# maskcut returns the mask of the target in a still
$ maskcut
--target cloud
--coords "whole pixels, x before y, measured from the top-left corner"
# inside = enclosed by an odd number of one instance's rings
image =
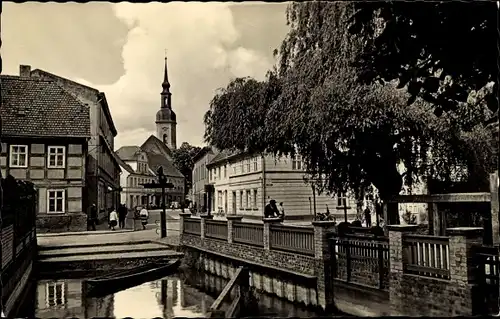
[[[126,144],[140,144],[151,134],[155,132],[155,114],[160,106],[161,83],[163,79],[164,49],[168,51],[168,67],[171,86],[173,108],[177,115],[177,145],[184,141],[198,145],[202,143],[204,130],[203,116],[216,89],[227,85],[232,77],[250,76],[263,79],[266,72],[274,63],[267,52],[260,52],[236,45],[241,36],[235,26],[230,5],[223,3],[154,3],[142,4],[120,3],[113,6],[113,10],[116,16],[130,27],[122,53],[123,65],[125,72],[116,82],[110,85],[94,85],[80,78],[73,80],[97,88],[106,94],[114,120],[119,132],[115,144],[119,147]]]

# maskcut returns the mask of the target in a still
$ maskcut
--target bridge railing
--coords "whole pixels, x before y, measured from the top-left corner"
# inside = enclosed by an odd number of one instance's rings
[[[416,235],[412,234],[403,236],[403,249],[406,261],[403,265],[403,271],[406,273],[429,277],[445,279],[450,279],[449,242],[449,237],[439,236]]]
[[[334,278],[347,282],[351,282],[368,286],[380,289],[387,290],[389,280],[388,276],[389,272],[389,241],[387,237],[370,235],[344,234],[340,236],[334,233],[330,243],[334,274]]]
[[[272,224],[270,227],[270,250],[278,250],[297,253],[314,256],[315,253],[314,248],[314,229],[311,227],[305,227],[291,226],[279,224]]]
[[[205,219],[205,237],[210,238],[223,240],[227,240],[228,238],[228,228],[227,221],[221,220],[211,220],[207,219],[206,221]]]
[[[188,218],[184,220],[183,227],[183,232],[189,234],[199,236],[201,236],[201,223],[200,219],[199,219]]]
[[[233,222],[233,241],[236,243],[246,244],[256,246],[263,247],[264,243],[264,232],[262,224],[251,223],[237,222]]]

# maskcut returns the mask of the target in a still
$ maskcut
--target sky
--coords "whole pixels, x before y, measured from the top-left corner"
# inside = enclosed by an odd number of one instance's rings
[[[227,85],[232,78],[247,76],[263,79],[267,70],[274,64],[273,50],[278,47],[288,31],[285,13],[287,3],[268,3],[260,2],[242,3],[220,2],[199,3],[193,2],[149,3],[145,4],[92,2],[83,4],[73,3],[43,3],[27,2],[19,4],[4,2],[1,22],[3,74],[19,75],[19,64],[30,65],[32,69],[41,69],[95,88],[105,93],[107,98],[118,134],[115,140],[115,149],[125,145],[141,145],[149,135],[155,134],[155,115],[160,107],[160,96],[163,74],[165,50],[167,49],[169,77],[172,95],[172,106],[177,115],[177,146],[185,141],[193,145],[203,145],[204,124],[203,117],[216,90]]]

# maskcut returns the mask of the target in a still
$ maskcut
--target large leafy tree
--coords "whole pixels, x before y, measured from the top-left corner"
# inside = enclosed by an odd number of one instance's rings
[[[353,66],[364,52],[371,35],[353,35],[349,32],[350,20],[356,11],[354,4],[346,2],[306,2],[291,4],[286,12],[291,29],[279,49],[277,67],[269,72],[265,81],[260,82],[250,78],[236,79],[216,94],[205,117],[207,142],[221,149],[235,149],[253,152],[266,152],[280,155],[298,153],[303,157],[310,175],[320,189],[335,193],[351,190],[359,197],[371,183],[377,188],[382,198],[398,194],[404,184],[411,186],[416,178],[431,175],[450,179],[451,168],[462,164],[472,168],[475,176],[484,177],[492,154],[484,128],[486,114],[479,104],[458,104],[452,112],[436,115],[433,105],[419,98],[407,105],[410,95],[396,88],[396,83],[359,84],[360,69]],[[407,170],[402,173],[397,169],[401,162]],[[391,222],[399,222],[395,210]]]
[[[359,79],[368,84],[376,80],[390,81],[398,80],[400,88],[406,86],[410,95],[409,104],[419,96],[436,106],[435,111],[437,115],[456,109],[460,103],[485,104],[492,113],[498,115],[498,65],[499,61],[498,42],[498,4],[494,1],[462,2],[458,1],[426,2],[379,1],[375,2],[355,4],[356,13],[352,16],[350,31],[368,39],[357,65],[362,70]]]
[[[193,146],[186,142],[183,142],[180,148],[173,150],[173,163],[180,172],[184,175],[185,179],[185,193],[187,194],[189,190],[192,186],[192,170],[194,166],[193,157],[202,149],[199,147]]]

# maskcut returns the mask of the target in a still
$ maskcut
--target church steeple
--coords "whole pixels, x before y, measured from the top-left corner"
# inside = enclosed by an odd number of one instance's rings
[[[164,142],[167,147],[172,150],[176,148],[176,115],[172,108],[171,101],[170,84],[168,79],[167,60],[166,54],[165,56],[164,77],[162,85],[161,100],[161,107],[156,114],[156,118],[157,138]]]
[[[164,73],[164,77],[162,85],[161,100],[161,108],[167,108],[171,109],[172,108],[171,104],[171,100],[170,85],[168,78],[167,57],[165,51],[165,58]]]

